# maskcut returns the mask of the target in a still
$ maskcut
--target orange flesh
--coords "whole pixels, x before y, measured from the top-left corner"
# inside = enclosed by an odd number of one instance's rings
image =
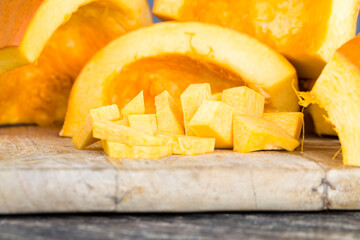
[[[360,59],[359,55],[360,51],[360,33],[359,35],[350,41],[345,44],[336,51],[341,54],[350,62],[357,68],[360,70]]]
[[[327,32],[327,23],[324,19],[329,19],[333,0],[290,0],[286,1],[282,0],[210,0],[185,0],[183,5],[179,12],[178,19],[185,21],[197,21],[217,24],[235,29],[248,34],[257,38],[261,41],[286,55],[293,55],[312,52],[316,52],[321,46]],[[317,11],[321,8],[321,12]],[[287,27],[280,27],[285,25]],[[301,50],[303,52],[296,52]]]
[[[115,38],[139,25],[118,9],[100,2],[95,2],[82,7],[71,17],[69,21],[57,29],[45,46],[37,62],[8,72],[0,76],[0,124],[13,123],[36,123],[41,125],[45,125],[57,123],[62,123],[66,111],[67,101],[73,81],[79,73],[87,61],[99,50],[109,42]]]
[[[137,91],[144,89],[144,94],[147,113],[155,113],[154,97],[167,90],[177,101],[182,93],[191,83],[210,83],[212,92],[220,92],[225,89],[244,85],[244,83],[239,75],[213,64],[205,62],[200,59],[196,59],[190,56],[185,56],[173,54],[169,55],[158,56],[155,58],[147,58],[139,60],[126,66],[122,69],[121,73],[117,75],[105,89],[105,96],[109,96],[108,104],[116,104],[121,108],[139,93]]]

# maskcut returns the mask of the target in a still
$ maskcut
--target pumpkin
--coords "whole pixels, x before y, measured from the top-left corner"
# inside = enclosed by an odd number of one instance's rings
[[[143,89],[146,109],[150,114],[155,112],[154,97],[166,90],[177,99],[190,83],[210,83],[213,91],[218,93],[227,88],[245,85],[264,95],[266,99],[266,111],[299,111],[298,101],[292,86],[298,86],[296,72],[292,65],[282,56],[252,37],[223,27],[201,23],[179,23],[171,22],[157,24],[128,33],[109,44],[95,55],[82,70],[71,91],[65,122],[60,135],[72,137],[78,130],[91,109],[116,103],[120,109]]]
[[[0,124],[33,123],[43,125],[63,122],[66,110],[68,97],[73,81],[87,61],[99,50],[113,39],[127,32],[152,23],[150,11],[145,0],[102,0],[98,1],[90,0],[2,0],[0,6]]]
[[[360,59],[358,55],[360,52],[360,37],[359,35],[339,48],[316,82],[310,93],[300,93],[303,98],[302,105],[306,106],[310,103],[316,103],[328,113],[329,119],[334,125],[342,145],[343,161],[345,165],[360,166],[359,144],[360,134]]]
[[[360,4],[360,0],[279,0],[174,0],[155,0],[153,9],[153,13],[160,18],[164,20],[195,21],[218,24],[224,26],[243,32],[255,37],[278,51],[288,58],[294,65],[299,73],[300,77],[316,79],[320,74],[327,61],[330,60],[335,50],[341,45],[355,36],[356,28],[356,22]]]

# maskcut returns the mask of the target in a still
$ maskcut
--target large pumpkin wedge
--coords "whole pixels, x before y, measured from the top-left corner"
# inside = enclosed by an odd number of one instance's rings
[[[309,103],[315,103],[327,111],[330,121],[335,125],[335,129],[338,134],[342,147],[344,165],[349,165],[360,166],[360,150],[359,146],[360,134],[360,60],[359,56],[360,50],[360,35],[348,42],[338,49],[329,63],[325,68],[319,79],[316,82],[310,94],[302,94],[305,99],[303,103],[305,106]]]
[[[229,29],[217,26],[200,23],[170,23],[161,23],[129,33],[111,43],[95,55],[85,67],[77,79],[72,89],[65,121],[61,136],[72,136],[79,128],[90,109],[114,103],[121,108],[142,90],[144,91],[147,112],[155,112],[154,97],[166,90],[177,99],[190,83],[203,82],[211,83],[212,92],[220,92],[225,89],[236,86],[247,85],[265,96],[267,111],[298,111],[298,106],[295,93],[291,87],[298,85],[295,68],[282,56],[253,38]]]
[[[337,48],[355,36],[356,26],[356,21],[359,10],[360,0],[255,0],[155,0],[153,13],[163,20],[196,21],[218,24],[224,26],[246,33],[257,38],[264,43],[272,47],[284,55],[293,63],[301,77],[314,79],[318,77],[326,63],[330,59]]]
[[[0,124],[26,123],[51,124],[58,122],[62,123],[65,115],[68,97],[73,81],[86,63],[95,53],[112,40],[127,32],[152,23],[150,10],[145,0],[26,0],[2,0],[0,6]]]

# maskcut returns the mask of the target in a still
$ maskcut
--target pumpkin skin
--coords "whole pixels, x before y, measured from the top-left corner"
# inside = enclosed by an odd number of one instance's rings
[[[0,12],[6,13],[0,15],[0,117],[0,124],[33,123],[43,125],[62,124],[65,115],[69,93],[74,80],[88,60],[99,50],[112,40],[127,32],[152,23],[150,11],[145,0],[103,0],[99,1],[85,0],[67,0],[63,1],[53,0],[6,0],[0,2]]]
[[[100,51],[86,65],[77,79],[72,89],[65,121],[60,135],[70,137],[77,132],[82,122],[91,109],[111,104],[116,104],[121,108],[142,90],[144,91],[146,110],[150,113],[155,113],[154,97],[166,90],[177,99],[190,83],[210,83],[212,90],[216,93],[228,88],[245,85],[257,91],[266,97],[266,105],[267,111],[299,111],[298,101],[292,86],[298,87],[296,72],[292,65],[282,56],[253,38],[229,29],[217,26],[200,23],[180,23],[170,22],[156,24],[127,34],[115,40]]]
[[[360,51],[360,37],[359,35],[339,48],[335,53],[332,59],[326,67],[309,94],[303,94],[305,100],[302,104],[306,106],[309,103],[316,103],[322,108],[326,110],[329,116],[329,120],[333,123],[342,145],[343,161],[344,165],[360,166],[359,142],[360,136],[360,61],[358,54]]]
[[[355,37],[357,16],[359,12],[360,0],[354,0],[273,0],[158,0],[154,1],[153,13],[163,20],[196,21],[216,24],[234,29],[248,34],[258,39],[286,56],[296,68],[298,73],[301,78],[317,79],[325,65],[331,58],[336,49],[349,40]]]

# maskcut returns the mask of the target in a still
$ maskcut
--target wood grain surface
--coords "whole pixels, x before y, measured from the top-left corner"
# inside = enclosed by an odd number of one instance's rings
[[[335,159],[331,159],[341,146],[337,139],[308,138],[305,143],[305,151],[292,153],[282,152],[260,152],[249,154],[241,154],[230,151],[217,151],[212,154],[191,157],[173,156],[159,160],[115,160],[107,158],[97,146],[85,151],[76,150],[70,139],[57,137],[58,129],[30,127],[1,127],[0,132],[0,214],[17,213],[93,212],[184,212],[207,211],[237,211],[241,210],[252,211],[305,211],[331,209],[360,209],[360,168],[344,167],[341,163],[341,155]]]

